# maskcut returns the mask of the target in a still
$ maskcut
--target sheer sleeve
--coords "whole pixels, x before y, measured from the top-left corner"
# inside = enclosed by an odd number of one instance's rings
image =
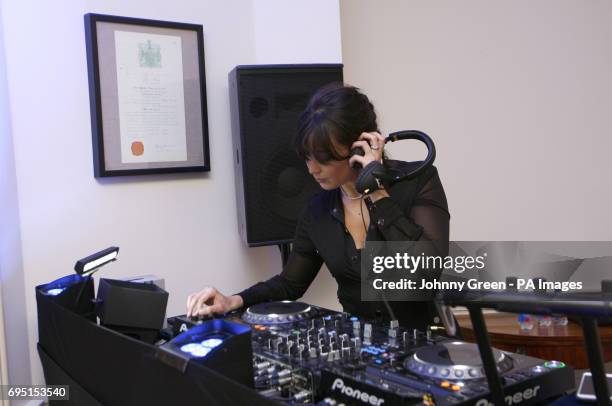
[[[445,194],[436,169],[432,167],[419,183],[416,196],[411,205],[410,209],[402,207],[391,198],[383,198],[371,204],[369,208],[371,221],[378,229],[386,241],[432,241],[449,242],[449,222],[450,218]]]
[[[449,227],[450,215],[448,209],[446,197],[439,177],[436,169],[432,175],[426,182],[419,192],[414,202],[410,213],[410,217],[423,228],[423,234],[419,240],[441,241],[449,241]]]
[[[450,216],[444,191],[435,166],[431,167],[417,182],[415,199],[401,199],[403,192],[413,193],[408,189],[400,190],[399,187],[405,188],[416,187],[407,183],[403,185],[399,183],[389,192],[392,198],[386,197],[378,200],[369,206],[371,222],[378,230],[384,241],[417,241],[424,242],[409,247],[424,255],[445,257],[449,253],[449,228]],[[413,280],[432,280],[441,276],[442,269],[417,269],[412,274]],[[435,291],[418,290],[410,293],[411,300],[429,301],[433,298]],[[400,197],[393,199],[394,191]],[[394,247],[390,247],[390,253],[395,253]],[[399,201],[403,202],[403,206]]]
[[[313,220],[307,210],[301,214],[296,230],[292,251],[282,272],[265,281],[259,282],[237,294],[243,298],[244,308],[260,302],[286,300],[296,300],[303,296],[321,268],[323,261],[313,244],[309,234],[309,228]]]

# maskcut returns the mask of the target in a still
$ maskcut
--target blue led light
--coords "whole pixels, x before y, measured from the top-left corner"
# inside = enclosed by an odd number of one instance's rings
[[[193,350],[192,350],[191,354],[196,357],[203,357],[207,355],[211,350],[210,348],[202,347],[204,346],[200,346]]]
[[[357,321],[359,320],[358,317],[354,316],[353,316],[349,319],[352,321]]]
[[[328,315],[329,316],[325,316],[324,318],[327,322],[328,321],[332,319],[332,317]]]
[[[199,344],[195,343],[188,343],[190,344],[186,344],[181,347],[181,351],[185,352],[190,353],[195,349],[200,346]]]
[[[216,347],[222,344],[223,340],[218,338],[210,338],[203,341],[202,341],[201,345],[203,346],[211,349]]]
[[[181,347],[180,350],[186,353],[188,353],[196,357],[203,357],[207,355],[211,350],[211,348],[209,348],[205,347],[198,343],[189,343],[191,344],[186,344]]]
[[[52,296],[56,296],[60,294],[64,291],[64,288],[53,288],[55,289],[50,289],[45,292],[48,295]]]

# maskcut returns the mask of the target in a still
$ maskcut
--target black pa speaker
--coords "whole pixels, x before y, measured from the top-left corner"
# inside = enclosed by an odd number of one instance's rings
[[[297,155],[293,146],[299,116],[316,90],[330,82],[343,82],[342,64],[315,64],[311,65],[272,65],[238,66],[229,73],[230,106],[231,110],[238,220],[241,235],[249,246],[258,246],[290,243],[293,239],[297,220],[302,209],[312,196],[321,190],[319,186],[308,173],[305,163]]]

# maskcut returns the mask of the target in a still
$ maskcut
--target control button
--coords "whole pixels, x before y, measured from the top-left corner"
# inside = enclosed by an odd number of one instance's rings
[[[445,377],[448,376],[449,376],[450,372],[451,371],[447,368],[445,368],[441,370],[441,375]]]
[[[451,388],[454,391],[458,391],[462,388],[458,385],[452,385]]]
[[[384,226],[385,222],[384,219],[380,218],[382,219],[378,219],[377,224],[377,225],[381,227]]]
[[[435,374],[437,370],[436,367],[431,366],[431,367],[428,368],[427,372],[430,376],[431,375]]]
[[[441,387],[444,388],[449,388],[451,386],[450,382],[446,381],[442,381],[440,384]]]
[[[478,375],[478,370],[474,368],[470,368],[468,372],[468,373],[470,376],[471,377],[477,377]]]
[[[463,377],[464,373],[464,371],[460,369],[454,371],[454,375],[459,378]]]
[[[532,371],[535,373],[541,373],[546,371],[547,370],[543,367],[539,365],[534,367],[533,366]]]

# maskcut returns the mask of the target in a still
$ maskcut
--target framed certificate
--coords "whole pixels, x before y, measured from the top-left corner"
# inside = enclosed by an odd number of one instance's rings
[[[94,14],[85,14],[85,24],[93,147],[94,177],[100,177],[181,172],[210,171],[203,37],[202,25],[149,20]]]

